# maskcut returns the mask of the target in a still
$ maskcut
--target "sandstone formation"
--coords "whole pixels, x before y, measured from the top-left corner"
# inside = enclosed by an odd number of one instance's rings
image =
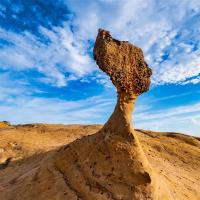
[[[136,96],[144,92],[148,91],[150,83],[150,77],[152,73],[150,69],[144,59],[143,53],[141,49],[125,41],[119,41],[111,37],[110,32],[100,29],[98,34],[94,48],[94,58],[97,64],[101,70],[108,74],[111,80],[117,89],[119,95],[121,92],[130,93]]]
[[[65,176],[55,164],[55,158],[63,152],[67,145],[79,138],[80,140],[83,136],[92,135],[102,129],[102,125],[70,125],[32,124],[24,125],[11,126],[0,128],[0,200],[71,200],[80,195],[80,189],[75,185],[68,181],[68,177]],[[200,200],[200,161],[199,157],[200,151],[200,138],[178,133],[167,133],[139,130],[135,130],[143,150],[154,171],[155,171],[164,178],[167,185],[173,188],[172,193],[175,200]],[[78,164],[75,158],[73,163],[70,161],[72,168]],[[78,175],[72,169],[70,177]],[[85,185],[86,190],[93,183],[90,182]],[[123,185],[124,177],[118,184]],[[92,187],[93,191],[98,191],[98,186],[96,189]],[[9,163],[5,161],[11,159]],[[124,187],[128,185],[124,182]],[[82,153],[77,149],[78,153]],[[74,198],[70,198],[73,194]],[[107,188],[106,182],[104,183]]]
[[[0,127],[0,199],[5,200],[85,200],[176,200],[200,200],[200,161],[199,157],[200,151],[200,138],[185,135],[177,133],[162,133],[140,130],[134,130],[132,126],[132,113],[136,99],[142,93],[149,90],[151,71],[144,60],[142,50],[134,46],[127,42],[121,42],[112,38],[108,32],[104,30],[99,30],[94,49],[94,57],[100,69],[101,69],[110,76],[111,80],[117,89],[118,97],[116,106],[112,115],[104,126],[98,125],[86,126],[76,125],[60,125],[32,124]]]
[[[94,57],[97,63],[102,70],[109,75],[118,92],[118,100],[114,111],[109,120],[99,132],[91,136],[85,137],[68,145],[60,154],[56,159],[55,165],[66,179],[69,186],[69,190],[74,191],[67,197],[70,199],[101,200],[107,199],[118,200],[128,200],[157,199],[161,200],[171,199],[170,192],[162,179],[154,172],[145,156],[132,126],[132,113],[137,96],[149,89],[150,81],[151,71],[144,60],[144,57],[141,49],[127,42],[121,42],[112,38],[108,31],[100,29],[96,41],[94,49]]]

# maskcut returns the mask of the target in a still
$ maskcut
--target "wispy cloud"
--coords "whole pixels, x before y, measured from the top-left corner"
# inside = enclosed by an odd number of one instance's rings
[[[0,38],[11,43],[2,47],[0,53],[0,64],[1,68],[6,69],[22,70],[35,69],[39,72],[45,76],[41,80],[45,82],[50,83],[59,87],[61,86],[65,86],[69,80],[75,80],[93,72],[95,70],[93,61],[87,53],[87,44],[82,40],[74,36],[68,24],[63,24],[63,27],[53,27],[51,31],[43,27],[39,28],[41,35],[42,33],[43,40],[34,35],[29,32],[24,32],[20,34],[0,29]]]
[[[111,31],[114,36],[123,40],[128,40],[139,46],[144,50],[146,59],[152,68],[154,73],[151,81],[155,84],[164,84],[168,83],[185,84],[191,83],[195,84],[199,82],[199,78],[195,78],[200,74],[199,45],[200,47],[200,19],[200,2],[197,0],[185,0],[177,2],[175,1],[165,1],[145,0],[131,1],[127,0],[123,1],[94,1],[88,0],[80,5],[80,1],[76,1],[66,0],[66,3],[75,14],[74,25],[77,29],[76,35],[77,34],[86,39],[94,39],[98,28],[101,27],[105,28]]]
[[[10,96],[10,100],[5,103],[0,105],[0,120],[7,120],[14,124],[23,123],[63,123],[67,124],[76,123],[84,124],[99,123],[104,123],[109,112],[113,105],[113,99],[107,99],[100,96],[92,97],[88,98],[84,100],[71,101],[67,100],[63,100],[56,98],[49,98],[26,96],[22,96],[13,98]]]
[[[153,100],[150,100],[149,99],[150,103],[156,102],[165,101],[169,100],[174,99],[185,97],[193,95],[195,93],[192,91],[191,92],[187,92],[179,94],[167,96],[158,98],[154,98]],[[200,90],[199,90],[195,92],[196,94],[200,94]]]
[[[0,33],[0,38],[8,43],[2,45],[0,53],[0,67],[7,68],[15,68],[19,70],[24,70],[28,68],[34,68],[46,76],[40,80],[48,83],[59,86],[65,86],[69,80],[76,80],[83,76],[91,75],[96,68],[91,55],[91,46],[94,42],[97,31],[100,27],[110,30],[115,37],[124,40],[128,40],[139,46],[144,50],[146,58],[153,70],[152,84],[160,84],[172,83],[181,84],[195,84],[199,83],[200,66],[200,36],[200,2],[197,0],[184,0],[180,2],[172,1],[141,0],[133,1],[126,0],[122,1],[97,1],[87,0],[83,1],[73,0],[66,0],[65,3],[68,14],[68,19],[60,23],[55,26],[53,14],[52,24],[49,16],[46,25],[40,20],[41,16],[36,16],[38,22],[37,33],[40,32],[36,36],[29,30],[24,30],[24,32],[15,32],[1,28]],[[17,11],[13,11],[16,15],[18,21],[19,15],[23,10],[23,5],[18,10],[15,4]],[[5,7],[1,8],[2,13],[6,14]],[[56,10],[57,4],[53,4]],[[61,2],[59,2],[59,9],[61,6]],[[48,25],[54,24],[53,26]]]
[[[40,90],[34,85],[29,84],[26,79],[17,79],[8,72],[0,74],[0,121],[5,120],[9,121],[14,124],[23,123],[32,123],[36,122],[41,123],[63,123],[67,124],[74,123],[86,124],[95,123],[104,123],[109,115],[112,111],[116,100],[108,95],[94,95],[90,94],[90,96],[86,98],[80,97],[83,95],[80,91],[79,95],[81,96],[75,100],[62,99],[56,96],[47,96],[45,97],[44,93],[51,91],[46,91]]]
[[[144,127],[147,129],[151,129],[158,131],[169,131],[186,132],[186,133],[195,135],[200,136],[200,124],[198,120],[200,116],[200,103],[194,103],[188,105],[169,108],[168,109],[156,110],[149,109],[145,110],[142,112],[136,112],[134,116],[134,122],[136,125],[136,127]]]
[[[176,117],[181,115],[183,118],[183,115],[191,114],[200,113],[200,103],[198,103],[196,104],[189,105],[183,106],[179,106],[174,108],[166,109],[159,110],[151,112],[145,112],[138,114],[137,115],[138,120],[141,121],[148,121],[152,120],[165,119],[167,118],[176,116]]]

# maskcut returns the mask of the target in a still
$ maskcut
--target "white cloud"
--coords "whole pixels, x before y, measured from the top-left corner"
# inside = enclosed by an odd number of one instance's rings
[[[20,79],[15,80],[11,73],[4,73],[0,75],[0,121],[7,120],[14,124],[23,123],[63,123],[67,124],[74,123],[86,124],[95,123],[104,123],[109,115],[112,111],[114,104],[115,100],[107,95],[101,96],[91,96],[85,99],[71,100],[62,99],[55,97],[43,97],[46,91],[38,90],[34,85],[30,85],[24,79],[18,80]]]
[[[41,79],[45,81],[54,85],[61,86],[65,86],[69,80],[74,80],[82,77],[87,74],[92,73],[95,69],[93,61],[87,53],[87,45],[84,41],[80,39],[75,37],[69,27],[69,24],[64,23],[63,27],[54,27],[51,31],[43,27],[40,27],[40,31],[42,35],[47,41],[45,42],[28,32],[21,34],[10,32],[0,28],[0,37],[5,40],[11,43],[11,44],[3,47],[0,52],[0,64],[1,68],[7,69],[24,70],[31,69],[35,69],[44,75],[45,77]],[[67,72],[71,75],[66,75]]]
[[[185,85],[189,83],[196,84],[200,83],[200,77],[195,77],[197,78],[193,78],[190,80],[188,80],[182,83],[182,85]]]
[[[196,125],[200,128],[200,122],[199,124],[200,120],[200,115],[196,116],[193,116],[195,117],[191,118],[192,123]],[[199,130],[199,134],[200,136],[200,132]]]
[[[179,106],[170,108],[166,108],[158,110],[152,109],[152,107],[147,108],[141,112],[135,112],[133,120],[137,128],[143,128],[158,131],[164,131],[181,132],[190,134],[200,136],[200,133],[199,128],[200,124],[198,120],[200,116],[200,103],[194,103],[187,105],[183,106]]]
[[[126,0],[122,1],[118,0],[100,1],[87,0],[83,1],[75,0],[66,0],[66,5],[73,14],[71,21],[63,22],[63,25],[59,27],[54,27],[50,30],[40,26],[40,33],[50,42],[44,43],[41,39],[27,32],[22,34],[9,32],[2,29],[0,31],[1,38],[13,43],[15,45],[5,46],[0,53],[1,67],[8,68],[13,67],[22,70],[29,68],[34,68],[46,76],[40,80],[59,86],[66,86],[68,79],[66,74],[70,73],[78,79],[84,76],[90,75],[96,68],[90,54],[91,52],[89,41],[94,41],[97,33],[98,28],[105,28],[110,30],[114,37],[124,40],[128,40],[140,47],[144,50],[146,59],[153,70],[152,84],[164,84],[168,83],[185,84],[191,83],[195,84],[199,82],[197,77],[200,73],[200,53],[199,49],[200,45],[200,22],[199,18],[200,4],[199,0],[166,1],[146,0],[140,0],[134,1]],[[73,25],[73,31],[69,27]],[[167,59],[163,58],[167,55]]]
[[[177,48],[176,52],[172,54],[168,61],[166,61],[160,64],[159,63],[155,65],[157,69],[158,68],[162,68],[159,70],[155,70],[155,75],[153,81],[154,83],[158,83],[162,84],[167,83],[177,83],[181,84],[194,83],[192,84],[198,83],[198,77],[200,73],[200,50],[192,51],[188,52],[188,45],[186,49],[182,52],[181,53],[181,49],[177,49],[180,47],[175,47]],[[192,79],[190,81],[186,80],[188,79]]]
[[[113,101],[112,99],[103,99],[101,96],[93,97],[83,100],[71,101],[63,100],[55,98],[47,98],[21,96],[10,100],[9,105],[3,104],[0,105],[0,120],[5,120],[9,121],[14,124],[23,123],[63,123],[67,124],[76,123],[84,124],[97,123],[104,123],[109,108],[112,107]]]
[[[179,106],[174,108],[168,109],[163,109],[159,111],[160,110],[155,111],[148,113],[150,112],[145,112],[137,114],[137,117],[139,121],[143,121],[147,120],[148,121],[150,120],[165,119],[169,117],[180,116],[180,115],[183,116],[185,114],[193,114],[197,112],[200,113],[200,103],[198,103],[196,104],[183,106]]]
[[[200,71],[199,49],[200,43],[200,22],[199,17],[200,3],[198,0],[168,1],[145,0],[129,1],[131,0],[117,1],[95,1],[87,0],[82,2],[75,0],[66,0],[66,4],[75,14],[75,19],[73,20],[73,24],[77,29],[76,34],[85,39],[92,39],[94,40],[97,33],[97,29],[101,27],[110,30],[114,36],[122,40],[128,40],[139,46],[144,50],[145,56],[154,73],[151,81],[155,84],[177,83],[179,84],[190,83],[197,83],[197,81],[187,81],[188,78],[192,79],[199,75]],[[163,56],[168,55],[168,59],[164,60]]]

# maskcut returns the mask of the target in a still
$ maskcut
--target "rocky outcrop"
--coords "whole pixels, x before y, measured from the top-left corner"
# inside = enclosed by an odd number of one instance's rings
[[[138,95],[144,92],[148,91],[150,83],[150,77],[152,73],[146,62],[145,62],[142,50],[126,41],[120,41],[112,38],[109,32],[104,30],[100,29],[95,43],[94,50],[94,58],[97,64],[101,70],[108,74],[111,80],[117,89],[118,93],[124,92],[129,93],[133,93],[134,95]]]
[[[0,121],[0,128],[3,127],[7,127],[11,125],[8,121]]]
[[[127,42],[122,42],[112,38],[108,31],[100,29],[96,41],[94,49],[94,57],[100,69],[109,75],[111,80],[117,89],[118,97],[116,106],[114,112],[101,130],[94,135],[85,137],[66,146],[56,157],[55,164],[56,168],[63,177],[68,187],[66,194],[67,199],[100,200],[105,200],[109,199],[116,200],[142,200],[150,199],[159,200],[172,199],[169,188],[165,184],[162,178],[151,167],[142,149],[132,126],[132,113],[137,96],[149,89],[150,82],[151,70],[145,62],[142,50]]]

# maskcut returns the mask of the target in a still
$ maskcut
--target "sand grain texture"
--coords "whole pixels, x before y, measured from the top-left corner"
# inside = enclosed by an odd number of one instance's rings
[[[0,166],[6,159],[11,158],[11,160],[7,166],[0,170],[0,200],[7,200],[66,200],[77,199],[78,191],[73,191],[69,188],[68,183],[64,176],[59,170],[55,168],[54,161],[55,156],[60,152],[64,150],[68,144],[77,139],[88,135],[92,135],[99,131],[102,127],[101,125],[93,125],[89,126],[75,125],[27,125],[25,126],[12,126],[4,128],[0,128]],[[165,179],[166,183],[171,186],[174,198],[180,200],[196,200],[200,199],[200,156],[200,138],[185,135],[178,133],[165,133],[139,130],[135,131],[147,158],[154,170]],[[99,186],[91,188],[92,191],[98,191]],[[73,166],[77,164],[74,161]],[[76,180],[80,180],[78,176]]]

